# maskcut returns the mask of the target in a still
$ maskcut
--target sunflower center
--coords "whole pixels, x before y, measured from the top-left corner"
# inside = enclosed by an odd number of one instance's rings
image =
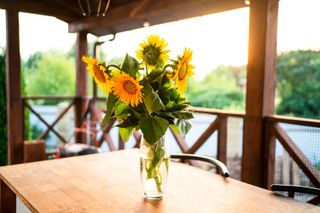
[[[129,80],[125,80],[123,83],[123,89],[128,93],[134,95],[132,94],[136,94],[137,90],[136,85],[134,84],[135,83]]]
[[[102,83],[106,82],[106,79],[104,75],[102,70],[100,70],[100,68],[96,65],[94,65],[93,69],[94,75],[99,82],[104,82]]]
[[[188,68],[186,63],[184,61],[181,65],[181,67],[178,74],[178,79],[181,80],[185,79],[187,72]]]
[[[145,58],[146,63],[149,65],[153,65],[153,66],[157,65],[161,54],[161,50],[160,48],[153,45],[149,45],[144,48],[143,54]]]

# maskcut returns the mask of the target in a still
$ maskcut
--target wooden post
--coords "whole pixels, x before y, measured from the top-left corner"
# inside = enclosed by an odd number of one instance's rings
[[[101,48],[100,43],[96,42],[95,41],[94,47],[94,51],[93,49],[94,54],[94,58],[98,59],[99,61],[100,59],[100,50]],[[98,96],[97,85],[94,79],[92,79],[92,85],[93,93],[93,97],[96,98]]]
[[[82,57],[83,55],[87,55],[87,33],[85,32],[79,32],[78,34],[77,32],[76,49],[76,89],[75,110],[75,127],[76,127],[80,128],[82,115],[85,109],[85,103],[86,101],[84,99],[87,94],[87,77],[86,64],[82,61]],[[85,137],[83,137],[79,134],[75,133],[75,142],[86,143]]]
[[[124,141],[123,141],[121,136],[119,132],[119,141],[118,139],[119,150],[121,150],[125,149],[125,146]]]
[[[35,141],[24,141],[24,157],[23,161],[24,163],[45,160],[46,158],[45,144],[44,140],[37,140]]]
[[[19,17],[17,11],[6,10],[6,24],[7,28],[6,41],[7,45],[6,48],[6,77],[7,113],[8,135],[8,164],[14,164],[21,163],[23,159],[23,115],[24,117],[23,110],[21,94],[21,75],[20,58],[19,35]]]
[[[275,87],[276,71],[275,67],[276,61],[276,52],[278,0],[260,0],[258,1],[251,1],[250,6],[250,20],[248,61],[247,72],[246,114],[244,121],[242,172],[242,181],[259,186],[263,186],[263,179],[266,163],[264,157],[264,144],[266,143],[264,135],[264,116],[274,114],[274,105]],[[274,152],[274,150],[269,150],[269,152]]]
[[[274,182],[275,162],[275,151],[276,147],[275,140],[275,136],[273,132],[273,127],[274,123],[267,120],[266,120],[264,124],[265,124],[265,138],[264,151],[265,149],[264,156],[264,164],[265,164],[263,176],[263,187],[269,189]]]
[[[217,159],[224,163],[225,165],[227,162],[227,117],[225,116],[219,116],[217,119],[219,120],[218,129],[218,140]]]
[[[4,181],[0,179],[0,213],[15,213],[16,211],[16,196],[12,190],[8,187]]]

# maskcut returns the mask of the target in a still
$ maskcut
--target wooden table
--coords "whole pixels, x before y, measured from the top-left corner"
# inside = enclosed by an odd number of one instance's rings
[[[32,212],[142,212],[260,212],[291,212],[319,212],[320,208],[288,198],[276,195],[269,191],[234,180],[230,178],[225,179],[218,175],[180,163],[171,163],[166,193],[162,201],[147,201],[143,199],[139,177],[139,154],[136,149],[116,152],[61,159],[10,166],[0,168],[1,186],[1,212],[15,212],[15,196],[17,195]]]

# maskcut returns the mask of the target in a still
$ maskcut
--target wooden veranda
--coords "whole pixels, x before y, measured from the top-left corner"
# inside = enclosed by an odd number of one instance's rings
[[[251,1],[249,5],[243,0],[159,0],[155,1],[147,0],[111,0],[106,16],[92,17],[84,16],[78,5],[78,1],[48,0],[37,1],[33,0],[15,0],[13,4],[11,0],[0,0],[0,8],[6,9],[7,37],[6,57],[7,89],[8,133],[8,156],[9,164],[21,163],[23,158],[23,112],[26,98],[21,96],[21,76],[19,42],[19,23],[18,12],[25,12],[53,16],[68,23],[70,33],[77,33],[76,48],[76,97],[72,98],[75,109],[75,125],[80,127],[82,116],[86,110],[87,95],[87,74],[84,63],[81,63],[81,56],[87,53],[87,34],[90,33],[97,36],[101,36],[143,27],[143,23],[147,21],[152,25],[198,16],[250,6],[248,59],[247,68],[246,101],[246,113],[233,113],[210,109],[194,109],[195,111],[217,115],[217,118],[199,138],[193,147],[187,147],[182,138],[175,137],[180,147],[183,152],[194,153],[209,137],[214,131],[218,131],[218,158],[226,162],[226,123],[228,117],[239,117],[244,119],[243,137],[242,180],[248,183],[268,188],[274,181],[275,147],[275,137],[279,140],[288,151],[291,157],[297,161],[299,165],[316,186],[320,187],[320,177],[306,161],[302,153],[291,141],[278,124],[278,122],[302,124],[316,127],[320,127],[320,122],[312,120],[299,120],[274,115],[275,84],[276,74],[276,51],[278,0],[261,0]],[[99,0],[93,0],[94,4],[98,4]],[[48,132],[51,127],[48,123]]]

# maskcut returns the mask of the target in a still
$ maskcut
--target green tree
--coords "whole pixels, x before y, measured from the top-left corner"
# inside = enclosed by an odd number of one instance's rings
[[[278,114],[310,118],[320,118],[320,55],[320,51],[310,51],[312,50],[305,51],[300,50],[284,53],[279,55],[277,65],[277,91],[280,101],[276,109]]]
[[[8,164],[7,163],[7,121],[6,102],[6,89],[5,60],[5,55],[3,50],[1,51],[0,52],[0,166]]]
[[[59,53],[55,52],[48,52],[44,53],[37,53],[34,55],[41,55],[41,57],[30,57],[26,64],[30,64],[26,68],[27,92],[29,96],[55,96],[59,95],[66,96],[73,96],[75,92],[75,64],[74,60],[69,58],[64,54]],[[42,104],[55,104],[55,102],[48,100]],[[33,62],[29,63],[31,59]]]
[[[215,69],[210,73],[206,75],[204,79],[198,82],[194,80],[189,81],[189,89],[187,93],[188,98],[193,106],[198,106],[202,107],[223,109],[244,110],[244,90],[242,89],[243,79],[245,75],[245,67],[220,66]]]
[[[45,57],[45,53],[41,52],[37,52],[35,53],[29,57],[27,61],[25,63],[24,62],[22,67],[28,69],[28,71],[33,72],[31,71],[36,71],[38,68],[38,61],[40,61]]]

